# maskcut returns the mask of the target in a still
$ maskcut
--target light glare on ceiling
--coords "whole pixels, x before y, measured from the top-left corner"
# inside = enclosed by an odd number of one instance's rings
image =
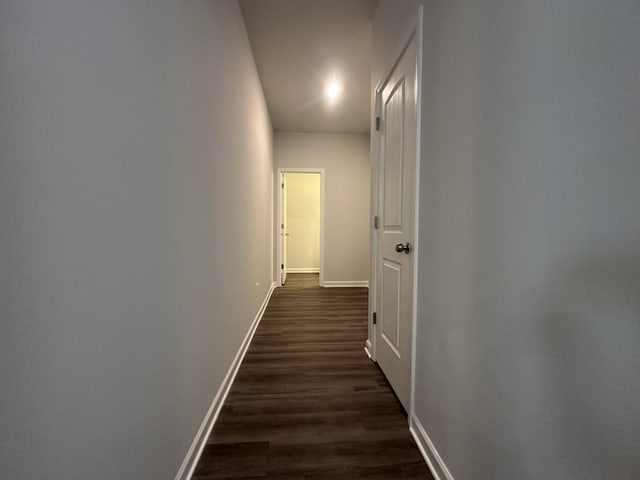
[[[333,103],[338,99],[342,92],[342,85],[336,80],[331,80],[326,86],[324,91],[326,99],[331,103]]]

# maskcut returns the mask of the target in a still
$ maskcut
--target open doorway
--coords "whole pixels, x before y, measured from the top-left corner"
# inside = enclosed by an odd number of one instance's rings
[[[280,267],[278,282],[280,287],[293,280],[323,286],[324,254],[324,205],[324,169],[278,169],[278,175],[280,185],[278,199],[278,221],[280,232],[278,239],[278,263]]]

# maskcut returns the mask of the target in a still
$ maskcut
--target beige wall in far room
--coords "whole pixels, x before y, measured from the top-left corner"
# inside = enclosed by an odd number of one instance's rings
[[[276,168],[322,168],[325,172],[324,249],[324,282],[362,282],[369,281],[369,258],[370,252],[369,229],[370,207],[370,179],[369,134],[327,134],[276,132],[274,136],[274,162]]]
[[[287,240],[287,262],[285,266],[290,273],[304,273],[317,272],[320,266],[320,174],[316,173],[285,173],[287,205],[286,231],[288,235]]]

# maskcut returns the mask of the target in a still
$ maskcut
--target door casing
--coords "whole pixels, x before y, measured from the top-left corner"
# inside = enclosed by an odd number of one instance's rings
[[[281,265],[283,264],[282,251],[283,240],[281,226],[283,224],[282,211],[283,200],[282,196],[281,179],[283,174],[290,173],[314,173],[320,175],[320,232],[319,285],[324,287],[324,277],[325,263],[324,259],[325,227],[325,181],[324,174],[325,170],[322,168],[305,168],[283,167],[277,169],[277,173],[276,177],[277,181],[276,189],[277,193],[277,209],[275,230],[277,239],[276,256],[277,285],[282,287]]]
[[[372,361],[376,362],[376,333],[377,325],[373,323],[373,313],[377,311],[377,300],[378,238],[377,231],[374,227],[374,218],[379,215],[379,185],[380,137],[375,129],[376,120],[381,114],[381,98],[382,90],[411,42],[415,37],[417,51],[416,66],[416,140],[414,200],[414,221],[413,250],[414,264],[413,273],[411,353],[410,392],[408,422],[412,429],[415,410],[415,385],[416,341],[419,250],[419,210],[422,107],[422,89],[423,81],[422,77],[423,57],[423,7],[419,6],[415,16],[402,41],[396,49],[392,64],[388,66],[384,76],[377,84],[373,92],[374,109],[372,113],[372,138],[371,147],[372,165],[371,188],[371,284],[369,291],[369,313],[368,338],[365,344],[365,351]]]
[[[287,238],[288,234],[287,229],[287,207],[288,201],[286,183],[286,175],[283,173],[279,175],[280,182],[281,204],[281,222],[279,226],[280,230],[280,241],[281,239],[280,250],[281,257],[280,268],[279,285],[286,285],[287,269],[282,267],[287,265]]]

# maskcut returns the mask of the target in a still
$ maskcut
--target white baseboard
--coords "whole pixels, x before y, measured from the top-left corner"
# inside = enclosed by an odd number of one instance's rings
[[[372,345],[370,340],[368,338],[365,343],[365,347],[364,348],[365,352],[369,358],[369,359],[373,360],[371,353],[372,349]]]
[[[225,376],[223,381],[214,398],[177,474],[174,480],[189,480],[192,476],[213,427],[215,423],[227,396],[257,328],[261,320],[273,292],[277,285],[274,281],[271,286],[238,351]]]
[[[431,440],[418,419],[414,414],[411,415],[410,430],[411,433],[435,480],[455,480],[437,451]]]
[[[299,273],[319,273],[320,269],[311,267],[307,268],[303,267],[298,268],[296,267],[287,267],[286,270],[287,273],[294,273],[292,274]]]
[[[364,287],[369,288],[369,281],[365,280],[357,281],[329,281],[325,280],[322,286],[330,288],[339,287]]]

